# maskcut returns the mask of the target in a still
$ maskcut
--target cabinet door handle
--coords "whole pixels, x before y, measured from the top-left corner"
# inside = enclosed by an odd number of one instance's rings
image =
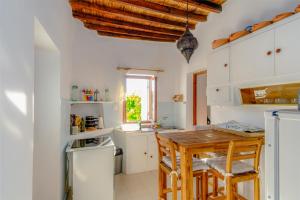
[[[151,158],[153,158],[152,154],[150,157]]]
[[[144,155],[147,155],[147,152],[144,152]]]
[[[219,92],[221,90],[218,88],[217,87],[216,92]]]
[[[272,55],[272,51],[268,51],[267,53],[267,57],[268,56]]]
[[[278,54],[282,52],[282,50],[283,49],[279,48],[277,49],[276,50],[277,55]]]
[[[228,67],[228,64],[227,63],[225,64],[224,65],[225,68]]]

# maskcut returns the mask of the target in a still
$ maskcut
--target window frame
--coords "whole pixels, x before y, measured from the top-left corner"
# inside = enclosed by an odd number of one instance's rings
[[[157,89],[158,91],[157,84],[157,76],[153,75],[149,75],[145,74],[146,75],[126,75],[125,78],[125,96],[123,102],[123,123],[126,124],[132,124],[140,122],[138,121],[132,122],[127,120],[126,109],[126,99],[127,85],[126,83],[127,79],[142,79],[152,81],[154,81],[154,92],[150,92],[152,91],[152,84],[149,85],[150,88],[149,88],[148,92],[150,93],[149,96],[149,102],[152,102],[147,106],[149,106],[148,110],[152,112],[149,115],[148,113],[148,117],[151,116],[153,117],[153,122],[158,122],[157,121]],[[140,121],[143,123],[150,123],[152,122],[151,119],[149,119],[145,121]],[[154,109],[151,108],[153,105]],[[154,98],[153,96],[154,94]]]

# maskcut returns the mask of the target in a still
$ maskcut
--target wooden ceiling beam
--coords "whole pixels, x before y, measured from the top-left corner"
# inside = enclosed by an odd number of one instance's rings
[[[163,27],[167,25],[168,26],[173,26],[182,28],[186,26],[186,23],[174,21],[156,17],[149,16],[131,12],[126,11],[113,8],[97,4],[98,3],[94,3],[78,0],[70,0],[70,3],[73,9],[73,10],[84,9],[94,10],[98,12],[120,16],[126,18],[131,18],[134,20],[138,20],[145,21],[148,23],[156,23],[162,25]],[[189,24],[189,28],[191,29],[195,29],[195,24]]]
[[[74,11],[73,14],[74,17],[84,22],[89,22],[95,24],[111,26],[115,25],[130,29],[134,29],[143,30],[147,32],[158,33],[166,34],[170,35],[181,36],[184,32],[185,31],[181,31],[163,28],[156,27],[152,26],[148,26],[140,24],[129,22],[118,20],[107,18],[101,17],[94,15],[87,14]]]
[[[216,3],[214,3],[208,0],[189,0],[189,5],[198,9],[203,10],[208,12],[221,13],[222,11],[222,6]],[[187,3],[187,0],[173,0],[173,1],[181,3]]]
[[[143,36],[135,36],[124,34],[119,34],[107,32],[102,31],[98,31],[98,34],[102,36],[106,36],[110,37],[121,38],[127,39],[140,40],[152,41],[159,42],[172,42],[172,43],[176,41],[176,40],[169,39],[165,39],[151,38]]]
[[[93,24],[85,23],[85,27],[91,29],[104,32],[119,34],[124,34],[132,36],[145,37],[158,39],[171,40],[175,40],[179,39],[180,36],[167,35],[165,34],[151,33],[143,31],[131,30],[119,28],[110,27],[106,26],[98,25]]]
[[[114,0],[117,2],[121,3],[126,6],[133,6],[139,9],[144,9],[142,10],[148,9],[149,11],[161,14],[167,15],[171,17],[181,18],[181,19],[185,20],[187,16],[187,15],[186,11],[181,10],[174,8],[169,7],[154,3],[145,1],[137,0]],[[207,21],[207,16],[205,15],[199,14],[195,14],[191,12],[189,14],[189,18],[194,21],[199,22],[199,21],[202,22]]]

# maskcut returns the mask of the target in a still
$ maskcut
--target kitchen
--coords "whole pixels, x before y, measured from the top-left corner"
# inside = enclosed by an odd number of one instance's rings
[[[288,12],[294,12],[299,3],[295,0],[291,1],[278,0],[274,1],[237,1],[229,0],[222,4],[222,13],[210,13],[206,22],[199,22],[195,30],[191,31],[199,44],[188,64],[176,47],[175,43],[165,43],[150,41],[129,40],[121,38],[103,37],[84,27],[81,21],[73,18],[71,5],[66,1],[32,1],[20,8],[10,1],[4,1],[0,8],[1,24],[5,24],[0,33],[0,51],[2,56],[1,63],[1,95],[1,127],[1,165],[0,169],[1,183],[0,198],[5,200],[26,199],[65,199],[64,178],[64,153],[66,145],[73,139],[77,139],[83,135],[70,135],[70,116],[72,107],[86,106],[97,111],[94,115],[101,115],[104,129],[98,132],[102,134],[110,133],[116,145],[123,148],[123,168],[126,164],[126,147],[132,147],[135,141],[130,141],[130,137],[140,136],[137,132],[121,135],[126,140],[118,139],[118,131],[124,121],[123,102],[126,91],[125,77],[128,71],[132,74],[145,74],[157,77],[157,122],[168,129],[176,128],[175,132],[194,129],[193,120],[193,73],[207,70],[207,101],[210,106],[207,111],[211,124],[219,124],[233,120],[269,130],[266,126],[264,112],[268,110],[289,109],[296,109],[295,100],[291,97],[287,97],[295,105],[289,106],[281,97],[273,100],[266,99],[263,105],[241,105],[240,88],[249,89],[281,85],[299,83],[298,55],[297,36],[299,32],[299,14],[295,14],[255,32],[213,50],[212,43],[216,39],[229,37],[230,34],[244,29],[248,26],[264,21],[272,20],[276,15]],[[51,39],[59,53],[60,77],[54,80],[59,91],[57,95],[60,101],[60,109],[56,111],[59,117],[48,119],[48,115],[43,115],[41,119],[57,120],[57,123],[47,123],[57,129],[51,129],[56,135],[49,133],[37,148],[47,148],[39,157],[45,165],[35,165],[35,130],[33,120],[37,117],[34,102],[41,100],[41,107],[47,109],[44,105],[54,103],[50,98],[55,96],[45,93],[41,85],[41,96],[50,95],[49,99],[39,99],[35,94],[34,71],[36,51],[34,38],[35,18],[38,19]],[[142,164],[125,167],[122,172],[133,170],[133,182],[123,188],[115,185],[116,193],[121,189],[118,199],[134,198],[157,199],[158,182],[154,162],[150,162],[153,166]],[[71,98],[73,84],[83,89],[98,89],[103,102],[91,105],[73,105]],[[149,146],[154,149],[155,136],[153,132],[142,134],[142,143],[139,147]],[[239,187],[239,192],[249,199],[253,199],[252,182]],[[264,182],[262,177],[261,190],[261,199],[267,199]],[[144,68],[149,71],[131,70],[118,70],[117,67],[128,68]],[[118,175],[115,184],[127,180],[125,175]],[[147,157],[159,155],[143,149],[138,153],[147,153]],[[172,99],[176,95],[183,95],[183,100],[176,102]],[[261,170],[265,169],[264,164],[265,156],[262,152]],[[129,188],[136,188],[137,198]],[[109,96],[106,100],[104,91],[108,89]],[[57,15],[53,16],[52,10],[57,10]],[[19,19],[23,23],[18,27],[11,24],[20,24]],[[283,91],[291,91],[287,85]],[[48,167],[55,164],[53,171]],[[134,147],[130,152],[136,153]],[[41,127],[42,132],[48,130]],[[128,144],[121,144],[127,140]],[[287,118],[283,112],[282,117]],[[93,137],[99,133],[92,134]],[[220,66],[215,68],[210,66]]]

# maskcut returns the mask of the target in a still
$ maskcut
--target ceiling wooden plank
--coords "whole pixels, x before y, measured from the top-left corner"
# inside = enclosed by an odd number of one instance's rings
[[[91,29],[99,31],[108,32],[110,33],[123,34],[135,36],[139,36],[144,37],[161,39],[170,40],[175,40],[179,39],[180,36],[167,35],[165,34],[151,33],[143,31],[131,30],[119,28],[110,27],[106,26],[92,24],[84,23],[85,27]]]
[[[186,23],[173,21],[171,20],[145,15],[129,12],[109,7],[108,7],[94,3],[77,0],[70,0],[70,3],[73,9],[73,10],[82,9],[92,9],[98,12],[104,12],[104,13],[116,15],[128,18],[131,18],[148,22],[153,23],[157,23],[163,25],[168,25],[172,26],[181,27],[181,28],[186,26]],[[195,29],[195,24],[189,24],[190,29]]]
[[[191,7],[194,7],[208,12],[221,13],[222,11],[222,6],[216,3],[212,2],[208,0],[188,0]],[[186,4],[187,2],[187,0],[172,0],[178,2],[178,3],[182,3]]]
[[[106,32],[102,31],[98,31],[98,34],[102,36],[114,37],[119,38],[131,39],[136,40],[144,40],[148,41],[163,42],[175,42],[176,40],[167,39],[169,40],[164,39],[150,38],[143,36],[133,36],[125,34],[119,34]]]
[[[88,22],[96,24],[111,26],[116,25],[121,26],[125,28],[126,27],[129,29],[134,29],[143,30],[147,32],[160,33],[171,35],[179,36],[183,34],[184,32],[185,31],[181,31],[164,28],[155,27],[151,26],[147,26],[140,24],[129,22],[118,20],[108,18],[100,17],[93,15],[77,12],[76,11],[72,13],[74,17],[79,19],[84,22]]]
[[[115,0],[115,2],[119,2],[123,4],[124,5],[130,6],[134,6],[139,9],[143,9],[143,10],[147,9],[153,12],[161,14],[166,15],[173,17],[180,18],[184,20],[186,19],[187,15],[186,11],[181,10],[174,8],[169,7],[158,4],[145,1],[137,0]],[[207,16],[205,15],[199,14],[189,13],[189,16],[190,20],[198,21],[202,22],[207,21]]]

